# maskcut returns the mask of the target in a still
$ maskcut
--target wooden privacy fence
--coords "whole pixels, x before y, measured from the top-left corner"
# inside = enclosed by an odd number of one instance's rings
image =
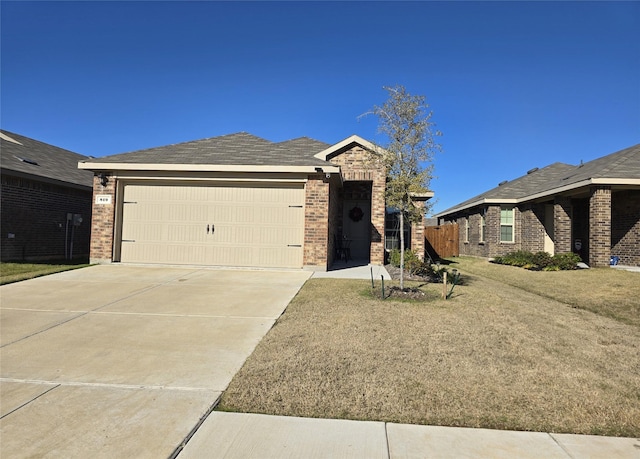
[[[433,259],[449,257],[455,256],[459,256],[459,229],[458,224],[446,224],[448,225],[432,226],[425,226],[425,248],[427,252]]]

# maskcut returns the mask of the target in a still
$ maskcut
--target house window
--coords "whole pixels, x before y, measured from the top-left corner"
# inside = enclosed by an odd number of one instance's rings
[[[514,209],[511,207],[501,207],[500,216],[500,242],[514,242]]]
[[[484,243],[485,241],[486,219],[486,208],[482,210],[480,216],[480,226],[479,231],[480,229],[479,242]]]
[[[469,219],[467,216],[465,219],[464,238],[464,242],[467,243],[469,242],[469,236],[470,230],[469,223]]]
[[[387,209],[385,221],[385,248],[388,252],[394,249],[400,249],[400,229],[399,212]],[[411,249],[411,239],[410,234],[411,228],[411,223],[406,217],[404,220],[404,231],[405,249]]]

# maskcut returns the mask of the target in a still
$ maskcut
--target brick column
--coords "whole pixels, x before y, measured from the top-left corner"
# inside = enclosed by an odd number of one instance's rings
[[[412,249],[417,255],[420,260],[424,260],[425,250],[424,217],[424,209],[425,203],[422,201],[416,201],[415,203],[416,207],[419,207],[421,211],[421,218],[419,222],[411,222],[411,245]]]
[[[605,267],[609,266],[611,250],[611,187],[605,186],[601,187],[592,187],[589,205],[589,264],[593,267]]]
[[[554,202],[554,233],[553,237],[554,241],[554,249],[556,253],[568,253],[572,252],[572,227],[571,206],[571,202],[570,198],[562,196],[556,196]]]
[[[99,177],[94,175],[93,184],[93,198],[91,228],[90,259],[90,263],[111,263],[113,255],[114,222],[116,203],[116,198],[115,194],[116,186],[116,180],[112,177],[108,177],[108,183],[103,186]]]
[[[310,176],[306,184],[305,191],[305,223],[303,265],[305,268],[321,270],[327,270],[328,264],[329,217],[329,184],[323,173],[315,176]]]
[[[371,218],[371,233],[370,256],[370,264],[383,265],[385,252],[384,245],[385,223],[385,197],[386,181],[385,183],[386,174],[380,170],[375,170],[372,174]]]

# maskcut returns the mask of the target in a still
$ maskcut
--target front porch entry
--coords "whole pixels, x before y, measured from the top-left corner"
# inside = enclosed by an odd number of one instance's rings
[[[342,238],[342,242],[344,246],[349,248],[349,254],[351,263],[367,264],[370,262],[371,250],[371,204],[372,182],[362,181],[345,181],[342,191],[342,212],[341,225],[338,232],[338,237]]]

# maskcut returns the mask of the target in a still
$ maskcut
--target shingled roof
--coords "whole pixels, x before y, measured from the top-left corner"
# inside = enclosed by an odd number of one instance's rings
[[[232,134],[181,143],[93,159],[84,163],[126,164],[201,165],[214,165],[273,166],[327,166],[327,162],[314,158],[314,154],[328,147],[328,144],[305,137],[277,143],[256,136],[245,132]]]
[[[592,183],[605,184],[623,184],[628,181],[640,186],[640,144],[608,155],[577,166],[561,163],[555,163],[540,169],[532,169],[525,175],[511,181],[505,181],[494,188],[439,213],[436,217],[440,217],[472,207],[489,203],[518,203],[539,197],[588,185]]]
[[[63,182],[59,184],[70,184],[85,187],[92,187],[93,173],[85,170],[79,170],[77,166],[79,161],[86,160],[88,157],[8,131],[2,130],[0,134],[0,166],[4,173],[13,172],[18,175],[27,176],[33,176],[51,182]]]

